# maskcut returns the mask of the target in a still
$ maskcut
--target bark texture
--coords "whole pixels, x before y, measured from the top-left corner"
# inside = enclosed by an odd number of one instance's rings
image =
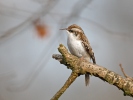
[[[133,97],[133,81],[129,80],[128,79],[121,76],[116,73],[105,68],[101,66],[95,64],[95,65],[92,63],[90,63],[85,60],[84,59],[81,63],[81,60],[77,57],[69,53],[65,46],[64,47],[61,43],[58,49],[59,51],[62,55],[56,54],[53,55],[53,58],[57,60],[62,64],[66,65],[68,69],[71,69],[72,71],[71,75],[70,76],[62,88],[53,96],[51,100],[58,100],[58,99],[72,83],[78,76],[83,75],[87,73],[88,73],[103,80],[104,81],[108,82],[108,83],[113,85],[117,87],[124,92],[124,96],[129,96]]]

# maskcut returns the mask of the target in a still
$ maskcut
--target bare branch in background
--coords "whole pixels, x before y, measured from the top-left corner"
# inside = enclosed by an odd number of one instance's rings
[[[0,43],[1,43],[8,40],[12,37],[13,37],[18,34],[20,34],[23,30],[27,28],[31,25],[32,25],[33,21],[34,21],[41,17],[46,15],[46,13],[47,15],[49,11],[53,9],[53,7],[57,4],[59,0],[48,0],[47,4],[46,5],[46,6],[43,5],[41,9],[40,9],[36,12],[30,17],[22,23],[19,25],[11,29],[4,33],[0,36]]]
[[[107,33],[109,33],[115,35],[120,35],[122,37],[123,34],[123,37],[129,37],[133,36],[132,33],[128,33],[118,32],[113,31],[99,23],[96,22],[88,18],[80,17],[82,19],[86,21],[84,22],[92,23],[92,25],[94,25],[101,29]],[[127,34],[128,34],[128,35],[127,36]]]
[[[92,1],[93,0],[84,0],[84,2],[80,0],[76,3],[75,3],[70,14],[69,15],[65,20],[64,23],[66,26],[69,22],[76,21],[78,19],[80,18],[78,18],[79,16],[82,12]],[[64,20],[64,19],[63,18],[63,20]],[[61,21],[62,21],[62,20],[61,19]]]
[[[75,81],[75,80],[79,75],[83,75],[87,73],[88,73],[94,76],[99,78],[104,81],[108,82],[110,84],[115,86],[119,89],[123,91],[125,96],[129,96],[133,97],[133,81],[129,80],[126,78],[124,78],[116,73],[105,68],[101,66],[94,64],[96,65],[92,64],[94,63],[88,62],[85,60],[84,60],[81,62],[79,58],[69,53],[65,46],[64,46],[61,44],[58,49],[60,53],[61,53],[63,58],[62,59],[61,61],[61,56],[59,55],[53,55],[53,59],[54,58],[59,61],[60,61],[60,63],[65,65],[66,67],[67,65],[67,68],[72,70],[72,72],[70,76],[62,88],[53,96],[51,100],[58,100],[59,98],[66,90],[71,84],[71,83]]]
[[[24,14],[32,15],[34,12],[29,11],[21,9],[19,9],[16,7],[9,7],[4,5],[0,3],[0,15],[4,16],[2,15],[6,16],[16,19],[17,18],[18,19],[22,19],[26,17]],[[18,13],[15,12],[20,12]],[[20,14],[21,13],[23,14]],[[18,16],[19,16],[19,17],[18,18]],[[27,17],[28,17],[28,16],[27,15]]]
[[[50,49],[46,51],[45,47],[43,51],[45,52],[42,53],[40,58],[38,58],[38,63],[36,64],[35,65],[32,69],[28,76],[23,81],[20,85],[20,83],[13,85],[12,85],[6,89],[10,90],[8,91],[15,91],[13,92],[18,91],[22,91],[26,89],[27,89],[27,88],[32,82],[36,77],[38,74],[47,63],[50,57],[51,56],[49,56],[51,52],[53,49]],[[19,28],[21,29],[22,31],[25,27],[26,29],[25,25],[27,26],[31,24],[37,19],[42,16],[45,16],[48,12],[49,14],[50,9],[51,11],[53,7],[57,4],[59,0],[48,0],[47,6],[43,6],[41,10],[33,16],[31,17],[32,19],[29,18],[27,21],[29,22],[24,21],[26,22],[22,23],[24,27],[20,27],[20,25],[18,29],[17,27],[17,30],[19,30],[19,32],[17,32],[18,34],[20,32]],[[48,45],[51,44],[52,41],[52,43],[56,43],[55,41],[55,37],[54,39],[51,39],[50,43],[48,43],[48,44],[46,47],[47,49],[53,47]],[[16,29],[15,31],[14,29],[15,33],[16,33]]]

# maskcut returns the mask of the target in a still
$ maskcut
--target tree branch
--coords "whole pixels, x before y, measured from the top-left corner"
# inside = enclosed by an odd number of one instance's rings
[[[58,49],[59,51],[62,55],[56,54],[53,55],[53,59],[54,58],[60,62],[62,64],[66,65],[68,69],[71,69],[72,71],[71,75],[64,85],[55,95],[51,100],[58,100],[58,99],[65,91],[78,76],[78,75],[82,75],[88,73],[89,73],[94,76],[97,77],[98,77],[104,81],[108,82],[108,83],[113,85],[117,87],[124,92],[124,96],[129,96],[133,97],[133,81],[129,80],[128,79],[121,76],[116,73],[105,68],[101,66],[94,64],[96,65],[92,64],[94,63],[88,62],[85,60],[84,60],[81,62],[79,58],[69,53],[67,49],[61,44],[60,45]]]
[[[72,72],[70,76],[62,88],[55,94],[51,100],[58,100],[58,99],[65,91],[74,81],[78,76],[78,75],[79,74]]]

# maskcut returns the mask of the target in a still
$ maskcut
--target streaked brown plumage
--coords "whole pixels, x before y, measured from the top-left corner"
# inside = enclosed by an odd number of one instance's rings
[[[90,62],[90,59],[92,59],[93,63],[96,64],[96,62],[95,58],[94,53],[87,38],[84,33],[84,32],[81,27],[75,24],[71,25],[67,28],[66,28],[62,30],[67,30],[68,35],[67,44],[70,52],[74,55],[78,57],[82,57],[88,61]],[[85,79],[86,87],[89,83],[89,73],[86,73],[85,75]]]

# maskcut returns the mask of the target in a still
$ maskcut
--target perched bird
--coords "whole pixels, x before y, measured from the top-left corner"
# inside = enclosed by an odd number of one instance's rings
[[[68,34],[67,43],[69,50],[71,53],[72,54],[80,58],[83,58],[86,59],[89,63],[92,58],[93,63],[96,64],[96,62],[95,58],[94,53],[87,38],[84,33],[84,32],[81,27],[75,24],[72,24],[74,25],[70,25],[68,28],[60,29],[62,30],[66,30]],[[89,85],[89,73],[86,73],[85,76],[85,80],[86,86]]]

